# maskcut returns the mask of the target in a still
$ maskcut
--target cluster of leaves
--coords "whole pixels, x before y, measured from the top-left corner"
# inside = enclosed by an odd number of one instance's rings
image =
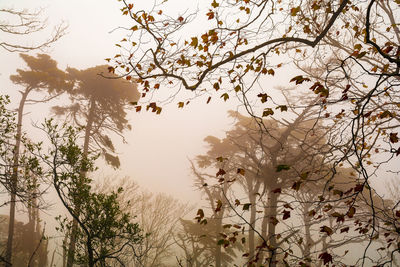
[[[70,234],[74,230],[72,220],[78,221],[78,227],[75,233],[77,240],[76,261],[89,266],[107,263],[113,261],[122,262],[124,253],[134,245],[141,242],[142,238],[138,224],[132,222],[130,214],[121,210],[118,200],[118,195],[122,192],[122,188],[108,194],[92,192],[91,179],[87,177],[87,173],[94,170],[94,161],[98,156],[85,155],[78,144],[78,137],[79,131],[70,126],[62,126],[54,125],[51,119],[44,123],[43,128],[51,143],[48,153],[43,153],[40,144],[30,147],[33,153],[39,156],[48,167],[48,175],[62,203],[73,220],[59,216],[60,226],[59,230],[65,234]]]

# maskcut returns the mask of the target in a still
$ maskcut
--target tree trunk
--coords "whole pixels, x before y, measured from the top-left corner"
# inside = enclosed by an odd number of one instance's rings
[[[83,149],[83,157],[87,157],[89,152],[89,145],[91,132],[94,120],[96,107],[95,106],[95,100],[91,99],[90,101],[90,105],[89,114],[87,118],[87,124],[85,130],[84,142]],[[67,267],[72,267],[74,262],[75,249],[76,245],[76,239],[78,224],[78,223],[74,218],[70,236],[70,240],[68,248],[67,263]],[[76,206],[75,213],[76,211],[77,216],[79,216],[80,210],[80,206]],[[86,172],[82,172],[80,177],[84,177],[86,174]]]
[[[269,249],[270,253],[269,258],[269,266],[271,267],[276,266],[276,251],[277,247],[276,238],[276,224],[273,220],[269,220],[268,227],[268,233]],[[268,194],[269,198],[267,199],[269,200],[268,207],[268,217],[271,218],[276,218],[277,216],[277,206],[278,194],[274,193],[271,190]]]
[[[303,217],[305,230],[305,246],[303,258],[309,258],[311,253],[311,248],[313,245],[313,240],[312,240],[310,228],[311,228],[311,220],[309,214],[309,209],[311,205],[307,203],[303,204],[305,205],[303,213]]]
[[[254,255],[255,249],[255,233],[253,229],[255,229],[256,211],[256,200],[255,193],[257,192],[251,191],[249,195],[249,199],[251,204],[250,209],[250,220],[249,239],[249,259],[252,260],[254,259],[255,253]]]
[[[7,244],[6,253],[6,259],[5,257],[6,262],[5,267],[12,267],[12,253],[14,233],[15,220],[16,198],[17,191],[18,173],[19,155],[21,143],[22,131],[22,127],[23,111],[26,100],[28,95],[31,90],[29,87],[23,93],[19,104],[17,122],[17,130],[16,135],[14,152],[13,159],[13,171],[11,179],[10,190],[11,198],[9,216],[9,223]]]
[[[215,266],[217,267],[221,267],[222,261],[222,247],[221,245],[217,245],[216,247],[215,254]],[[223,214],[221,210],[221,216],[220,218],[216,218],[217,223],[216,228],[216,233],[218,237],[220,232],[221,234],[222,226],[222,218]]]

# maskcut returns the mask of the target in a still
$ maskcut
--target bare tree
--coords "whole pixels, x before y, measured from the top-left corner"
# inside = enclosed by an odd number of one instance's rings
[[[1,8],[0,11],[1,17],[6,19],[0,22],[0,32],[2,32],[6,38],[3,37],[3,39],[0,43],[0,47],[9,52],[26,52],[34,50],[42,50],[48,47],[66,34],[67,25],[65,23],[61,23],[55,27],[51,36],[47,39],[39,43],[33,44],[20,44],[7,41],[7,37],[14,36],[22,36],[28,40],[35,33],[44,31],[47,27],[46,20],[42,18],[43,12],[43,8],[35,11],[30,11],[26,9],[18,10],[11,8]]]
[[[191,209],[188,204],[184,204],[172,197],[161,193],[157,194],[141,190],[132,179],[126,177],[121,180],[106,178],[98,182],[96,190],[100,192],[108,192],[119,187],[125,188],[119,197],[119,202],[122,210],[131,214],[139,224],[145,235],[143,241],[135,249],[135,257],[127,255],[138,266],[168,266],[173,262],[177,247],[176,244],[176,236],[180,229],[180,221]]]

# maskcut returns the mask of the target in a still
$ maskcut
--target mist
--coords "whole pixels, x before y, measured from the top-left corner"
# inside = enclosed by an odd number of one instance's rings
[[[0,96],[0,264],[6,266],[188,266],[399,266],[399,208],[398,87],[399,73],[396,41],[381,43],[385,40],[400,38],[395,15],[399,5],[369,3],[353,4],[343,1],[298,2],[278,1],[279,10],[270,1],[260,1],[259,5],[249,1],[194,1],[184,4],[178,1],[150,1],[138,3],[123,1],[20,1],[1,1],[0,77],[2,86]],[[356,16],[376,18],[371,24],[351,18]],[[377,14],[370,11],[371,5],[384,12],[380,21]],[[372,39],[365,33],[371,29]]]

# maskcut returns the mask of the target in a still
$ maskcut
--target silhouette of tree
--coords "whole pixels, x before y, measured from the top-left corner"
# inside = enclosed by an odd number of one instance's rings
[[[132,129],[126,118],[126,112],[125,110],[130,103],[138,100],[139,95],[134,84],[130,82],[120,80],[115,77],[111,77],[108,79],[102,78],[99,74],[106,70],[108,66],[98,66],[84,70],[79,70],[71,68],[67,69],[68,74],[74,85],[72,90],[69,93],[71,104],[66,106],[56,106],[52,108],[55,114],[59,116],[63,115],[71,119],[76,125],[85,129],[83,145],[83,155],[87,155],[90,152],[100,152],[104,157],[107,163],[117,169],[120,165],[119,157],[115,153],[115,148],[108,133],[118,134],[125,142],[122,132],[127,129]],[[77,229],[77,222],[75,222],[71,232],[68,253],[67,266],[69,267],[73,265],[75,246],[75,233]],[[82,172],[82,177],[86,175]]]
[[[64,72],[58,69],[57,64],[50,56],[43,54],[38,54],[37,57],[24,54],[20,54],[20,55],[27,65],[29,69],[17,69],[17,74],[10,76],[10,80],[14,83],[23,87],[21,91],[20,89],[21,97],[17,113],[17,126],[15,134],[15,145],[13,149],[13,168],[12,177],[10,183],[10,196],[11,194],[10,207],[8,242],[6,256],[6,261],[10,262],[12,255],[12,246],[14,230],[15,210],[18,182],[18,174],[20,155],[22,136],[22,129],[24,110],[26,103],[35,103],[46,102],[54,98],[65,91],[71,88],[67,80]],[[41,100],[29,99],[28,96],[34,92],[44,93],[48,94]]]

